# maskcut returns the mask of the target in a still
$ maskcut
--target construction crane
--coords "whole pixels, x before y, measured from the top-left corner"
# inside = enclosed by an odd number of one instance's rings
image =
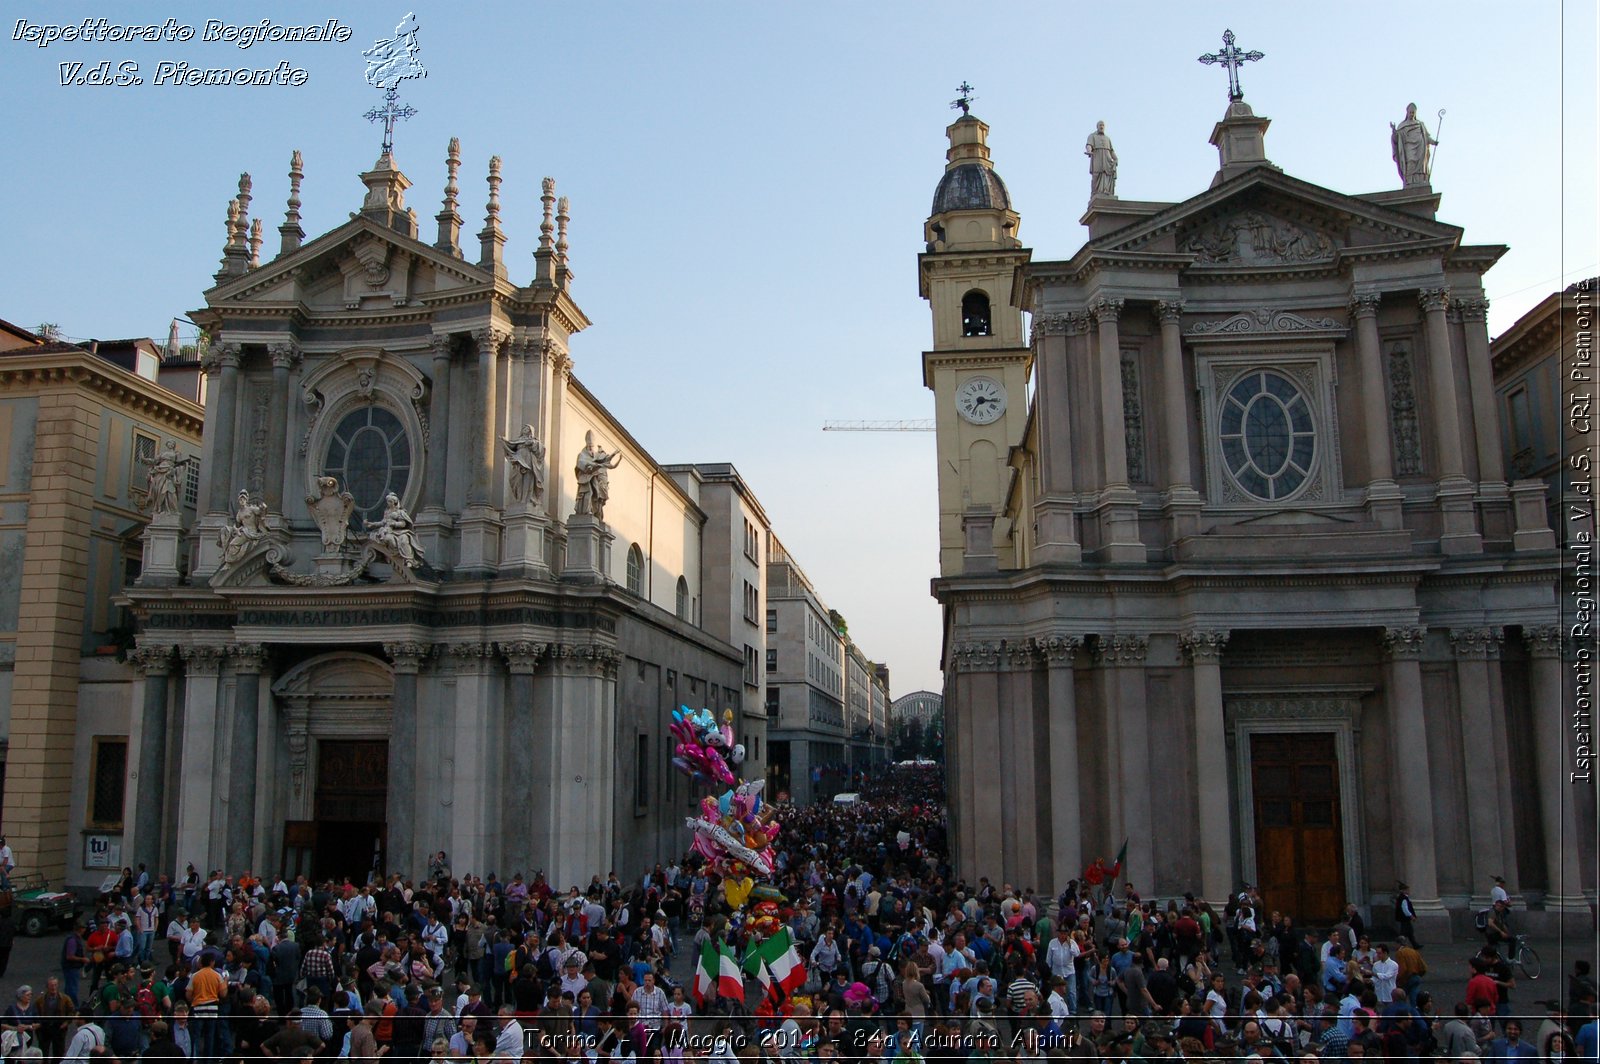
[[[878,420],[833,420],[825,421],[821,431],[830,432],[837,431],[846,432],[935,432],[935,421],[931,419]]]

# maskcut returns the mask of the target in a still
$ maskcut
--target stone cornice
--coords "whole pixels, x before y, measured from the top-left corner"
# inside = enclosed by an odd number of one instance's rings
[[[178,432],[190,434],[198,441],[203,427],[204,409],[196,403],[85,351],[69,350],[43,354],[9,353],[0,361],[0,391],[11,393],[76,386],[105,398],[125,409]]]

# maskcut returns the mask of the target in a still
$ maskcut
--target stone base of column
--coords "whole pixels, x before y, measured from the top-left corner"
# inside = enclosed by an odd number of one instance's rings
[[[450,534],[454,526],[452,518],[441,508],[434,507],[422,510],[415,520],[415,524],[418,541],[429,564],[436,570],[447,571],[453,567],[449,558]]]
[[[1201,514],[1205,499],[1190,485],[1175,485],[1166,492],[1163,501],[1163,514],[1166,527],[1167,542],[1174,545],[1184,539],[1199,535]]]
[[[1394,480],[1374,480],[1368,484],[1365,494],[1365,505],[1369,518],[1383,530],[1395,530],[1403,527],[1403,510],[1404,494]]]
[[[1412,902],[1415,913],[1414,927],[1418,941],[1427,945],[1448,944],[1454,940],[1451,915],[1439,899],[1423,899],[1413,898]]]
[[[142,586],[170,586],[179,583],[181,576],[179,561],[182,537],[181,514],[174,512],[153,516],[142,536],[142,565],[138,584]]]
[[[524,505],[524,508],[506,515],[504,523],[504,539],[501,555],[500,573],[517,572],[536,577],[549,577],[550,568],[545,546],[545,538],[549,525],[548,517]]]
[[[1476,496],[1479,524],[1487,543],[1503,543],[1514,534],[1514,518],[1508,485],[1502,481],[1483,481],[1478,484]]]
[[[573,515],[567,521],[567,542],[565,564],[562,574],[562,579],[586,583],[603,583],[609,570],[610,547],[615,535],[602,522],[589,515]]]
[[[1449,555],[1483,552],[1483,539],[1477,525],[1475,505],[1476,492],[1472,483],[1462,476],[1439,481],[1436,495],[1441,521],[1440,552]]]
[[[457,577],[487,579],[496,574],[499,565],[503,526],[497,511],[485,505],[477,504],[469,507],[458,523],[459,558],[455,570]]]
[[[209,513],[199,520],[194,530],[198,540],[194,563],[190,573],[191,583],[198,584],[215,573],[221,563],[222,552],[218,539],[219,532],[228,522],[228,515],[220,513]]]
[[[977,509],[965,513],[962,518],[964,537],[963,562],[963,572],[967,574],[996,572],[998,568],[998,559],[994,544],[995,514],[987,509]]]
[[[1082,561],[1082,548],[1077,538],[1075,517],[1071,503],[1058,500],[1047,500],[1035,505],[1037,537],[1033,553],[1034,562],[1041,564],[1074,564]]]
[[[1112,485],[1103,490],[1096,505],[1095,514],[1100,530],[1101,547],[1093,553],[1096,561],[1119,563],[1142,563],[1148,561],[1148,552],[1139,535],[1138,508],[1138,495],[1127,485]]]
[[[1519,480],[1512,484],[1509,491],[1515,522],[1513,541],[1514,551],[1552,550],[1557,546],[1555,532],[1549,527],[1547,509],[1547,486],[1542,480]]]

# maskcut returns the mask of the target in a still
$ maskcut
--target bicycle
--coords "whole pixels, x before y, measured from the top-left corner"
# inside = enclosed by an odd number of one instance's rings
[[[1515,934],[1512,939],[1513,945],[1510,959],[1527,979],[1536,980],[1541,976],[1541,963],[1537,952],[1529,945],[1525,934]]]

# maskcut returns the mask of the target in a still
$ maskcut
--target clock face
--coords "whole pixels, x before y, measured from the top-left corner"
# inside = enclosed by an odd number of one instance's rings
[[[957,389],[955,399],[957,410],[962,417],[974,424],[985,425],[997,421],[1006,411],[1006,391],[999,381],[987,376],[975,376],[964,381]]]

